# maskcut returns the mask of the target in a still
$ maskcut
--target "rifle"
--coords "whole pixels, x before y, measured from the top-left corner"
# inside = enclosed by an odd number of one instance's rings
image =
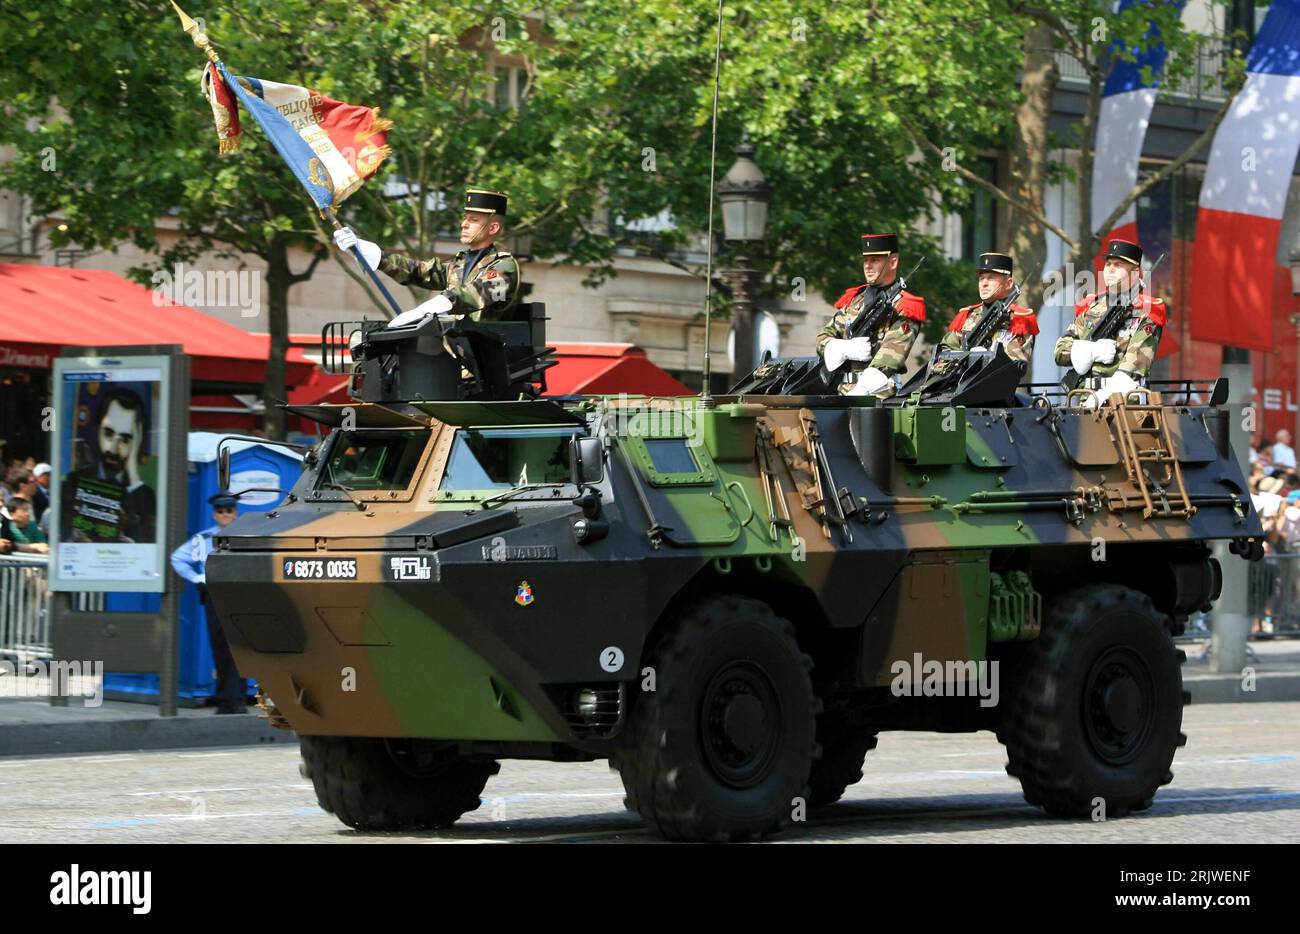
[[[913,276],[927,258],[923,255],[908,274],[897,278],[880,292],[870,306],[864,308],[846,329],[845,339],[851,339],[873,333],[894,311],[894,302],[907,286],[907,282]],[[834,385],[836,372],[825,367],[824,358],[820,370],[825,383],[828,388]]]
[[[1140,277],[1137,283],[1113,304],[1109,306],[1105,314],[1087,334],[1079,339],[1094,341],[1114,338],[1125,321],[1130,315],[1139,295],[1146,285],[1146,278]],[[1062,380],[1062,384],[1068,392],[1077,388],[1083,377],[1071,368]],[[1168,254],[1162,253],[1145,275],[1149,278]]]
[[[1011,318],[1011,306],[1021,293],[1021,284],[1013,282],[1006,296],[994,302],[989,308],[966,342],[966,350],[978,347],[988,347],[989,342],[995,334],[1009,326]]]

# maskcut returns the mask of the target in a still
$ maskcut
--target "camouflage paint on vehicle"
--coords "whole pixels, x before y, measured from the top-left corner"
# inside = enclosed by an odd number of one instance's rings
[[[576,402],[431,402],[295,408],[334,429],[293,490],[293,499],[272,512],[242,517],[219,537],[208,565],[209,589],[242,673],[260,681],[282,718],[303,735],[408,737],[546,746],[588,756],[607,754],[660,621],[690,595],[742,592],[776,604],[807,640],[817,677],[850,690],[885,686],[897,660],[979,661],[996,641],[1037,636],[1041,591],[1062,569],[1104,560],[1108,575],[1145,574],[1156,606],[1177,620],[1212,597],[1206,541],[1258,539],[1263,533],[1226,440],[1226,412],[1211,406],[1161,405],[1089,410],[1048,403],[1004,408],[945,407],[830,397],[719,397],[711,410],[678,400],[597,398]],[[448,482],[459,475],[455,451],[475,438],[511,472],[509,443],[559,444],[572,435],[601,438],[608,466],[597,488],[608,535],[585,543],[574,538],[577,487],[567,481],[472,488]],[[336,489],[326,481],[336,446],[369,433],[382,440],[405,431],[413,444],[409,482],[391,489]],[[574,690],[604,686],[620,700],[608,728],[584,727],[571,710]],[[355,575],[329,579],[330,562],[355,561]],[[1137,450],[1146,451],[1147,474],[1132,473]],[[1167,445],[1173,457],[1149,459]]]

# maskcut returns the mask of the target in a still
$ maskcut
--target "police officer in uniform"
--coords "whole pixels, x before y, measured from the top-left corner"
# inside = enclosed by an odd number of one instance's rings
[[[1168,318],[1168,308],[1161,299],[1139,294],[1115,339],[1090,340],[1090,333],[1112,305],[1124,299],[1141,278],[1142,251],[1139,245],[1115,238],[1109,242],[1102,272],[1105,292],[1088,295],[1075,306],[1076,317],[1055,345],[1055,359],[1058,365],[1071,366],[1083,379],[1079,386],[1096,390],[1098,399],[1105,401],[1114,393],[1126,393],[1142,386],[1155,358],[1162,332]]]
[[[341,250],[349,251],[355,244],[370,267],[385,273],[400,284],[411,285],[439,292],[442,299],[425,304],[437,306],[429,309],[451,314],[464,314],[476,321],[492,321],[506,318],[517,302],[520,282],[520,268],[516,259],[495,244],[504,235],[507,200],[506,194],[482,189],[470,189],[467,193],[460,231],[460,241],[465,247],[449,262],[435,258],[416,260],[403,254],[385,251],[372,242],[358,239],[352,228],[344,227],[334,232],[334,240]]]
[[[173,570],[183,578],[196,586],[202,602],[216,674],[217,714],[241,714],[246,712],[247,684],[239,675],[226,638],[213,608],[206,584],[205,565],[212,548],[213,537],[231,523],[237,516],[238,495],[222,492],[208,498],[213,510],[214,525],[202,530],[175,550],[170,559]]]
[[[816,349],[829,371],[837,371],[846,361],[851,365],[843,372],[845,381],[836,388],[841,395],[890,395],[895,387],[895,378],[905,371],[907,358],[925,320],[925,299],[906,291],[900,292],[894,303],[894,309],[884,317],[873,333],[853,338],[847,338],[847,329],[863,310],[874,303],[878,295],[898,277],[899,256],[897,234],[863,234],[862,247],[864,284],[848,289],[835,303],[835,314],[817,336]]]
[[[992,305],[1005,297],[1013,285],[1013,260],[1010,255],[990,252],[980,255],[978,267],[978,291],[981,301],[960,309],[940,342],[941,347],[951,351],[988,350],[997,344],[1002,344],[1008,357],[1027,364],[1031,358],[1034,339],[1039,330],[1035,314],[1031,309],[1013,304],[1008,325],[994,333],[981,348],[968,346],[969,339],[980,326]]]

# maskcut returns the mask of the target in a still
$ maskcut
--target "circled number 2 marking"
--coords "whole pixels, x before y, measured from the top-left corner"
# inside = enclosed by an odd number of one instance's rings
[[[609,646],[600,651],[600,664],[603,670],[607,672],[617,672],[624,666],[624,652],[619,648],[615,646]]]

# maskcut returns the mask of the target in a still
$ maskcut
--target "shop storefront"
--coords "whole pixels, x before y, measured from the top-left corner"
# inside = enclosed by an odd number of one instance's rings
[[[7,441],[4,457],[49,460],[51,436],[50,371],[63,346],[112,347],[134,345],[179,344],[190,358],[193,398],[217,395],[259,396],[265,373],[267,338],[254,335],[194,309],[173,303],[108,271],[0,263],[0,437]],[[316,367],[298,353],[288,360],[287,377],[290,388],[308,381]]]

